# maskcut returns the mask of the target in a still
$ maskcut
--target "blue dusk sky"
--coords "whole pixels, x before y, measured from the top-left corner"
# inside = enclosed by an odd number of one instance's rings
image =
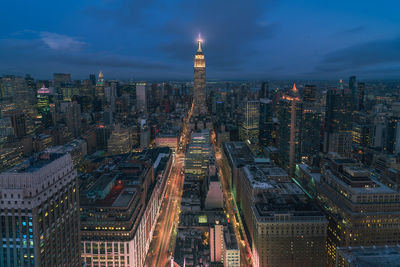
[[[191,79],[193,72],[193,58],[196,48],[196,38],[199,32],[203,36],[207,68],[207,78],[212,79],[339,79],[354,74],[363,79],[400,79],[400,1],[396,0],[253,0],[204,0],[200,1],[182,0],[58,0],[14,0],[3,1],[0,11],[0,75],[9,74],[23,75],[28,73],[39,79],[51,78],[54,72],[71,73],[74,79],[87,78],[89,74],[103,70],[106,79]]]

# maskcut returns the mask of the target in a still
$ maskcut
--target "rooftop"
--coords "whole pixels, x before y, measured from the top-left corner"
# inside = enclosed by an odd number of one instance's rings
[[[244,165],[252,163],[254,160],[254,156],[251,150],[248,145],[244,142],[226,142],[224,145],[224,149],[225,151],[228,155],[227,156],[232,164],[233,164],[235,168],[239,168],[244,166]]]
[[[127,207],[129,203],[134,196],[134,195],[136,192],[136,188],[125,188],[119,195],[112,205],[114,207]]]
[[[400,244],[395,246],[383,246],[375,247],[377,246],[367,247],[338,247],[338,254],[342,256],[347,262],[353,264],[350,266],[361,267],[378,267],[385,266],[400,267]]]
[[[25,160],[25,161],[6,171],[7,174],[7,172],[18,173],[32,173],[46,166],[57,159],[58,159],[65,155],[66,154],[58,153],[38,153]]]
[[[262,198],[258,202],[254,204],[255,210],[257,217],[275,217],[275,215],[283,214],[287,215],[288,213],[292,218],[311,217],[324,217],[323,213],[319,209],[316,205],[310,202],[307,202],[304,198],[300,198],[295,195],[283,195],[279,193],[264,192]]]
[[[246,165],[243,169],[244,172],[251,185],[252,188],[261,189],[271,189],[277,187],[276,181],[278,177],[284,180],[289,181],[288,174],[282,169],[278,167],[269,165],[264,165],[258,166],[253,164],[251,165]]]

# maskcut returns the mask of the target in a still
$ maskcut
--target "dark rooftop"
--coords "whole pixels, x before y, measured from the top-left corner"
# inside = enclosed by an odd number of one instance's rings
[[[44,153],[39,153],[32,156],[20,164],[7,171],[8,172],[27,173],[31,173],[36,171],[40,169],[49,164],[55,160],[65,155],[66,154],[58,153],[46,153],[42,152]]]

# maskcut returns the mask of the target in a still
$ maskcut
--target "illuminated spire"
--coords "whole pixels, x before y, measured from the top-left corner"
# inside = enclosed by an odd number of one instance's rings
[[[297,89],[295,83],[293,85],[292,91],[295,93],[297,93]]]
[[[98,80],[97,85],[103,85],[104,83],[103,71],[102,73],[101,69],[98,76]]]
[[[202,41],[201,37],[200,33],[199,33],[197,41],[198,41],[198,47],[197,52],[202,52],[202,45],[203,39]]]
[[[341,78],[339,81],[338,89],[340,90],[344,90],[343,82]]]

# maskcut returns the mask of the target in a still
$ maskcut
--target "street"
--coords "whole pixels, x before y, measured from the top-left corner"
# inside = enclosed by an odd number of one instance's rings
[[[182,172],[184,165],[184,149],[186,145],[190,140],[190,136],[188,124],[193,110],[193,105],[187,114],[184,124],[177,152],[175,155],[175,162],[173,166],[166,185],[166,189],[158,220],[145,262],[145,266],[152,267],[150,266],[165,267],[169,262],[175,246],[176,234],[176,228],[179,222],[180,206],[184,180],[184,176]]]

